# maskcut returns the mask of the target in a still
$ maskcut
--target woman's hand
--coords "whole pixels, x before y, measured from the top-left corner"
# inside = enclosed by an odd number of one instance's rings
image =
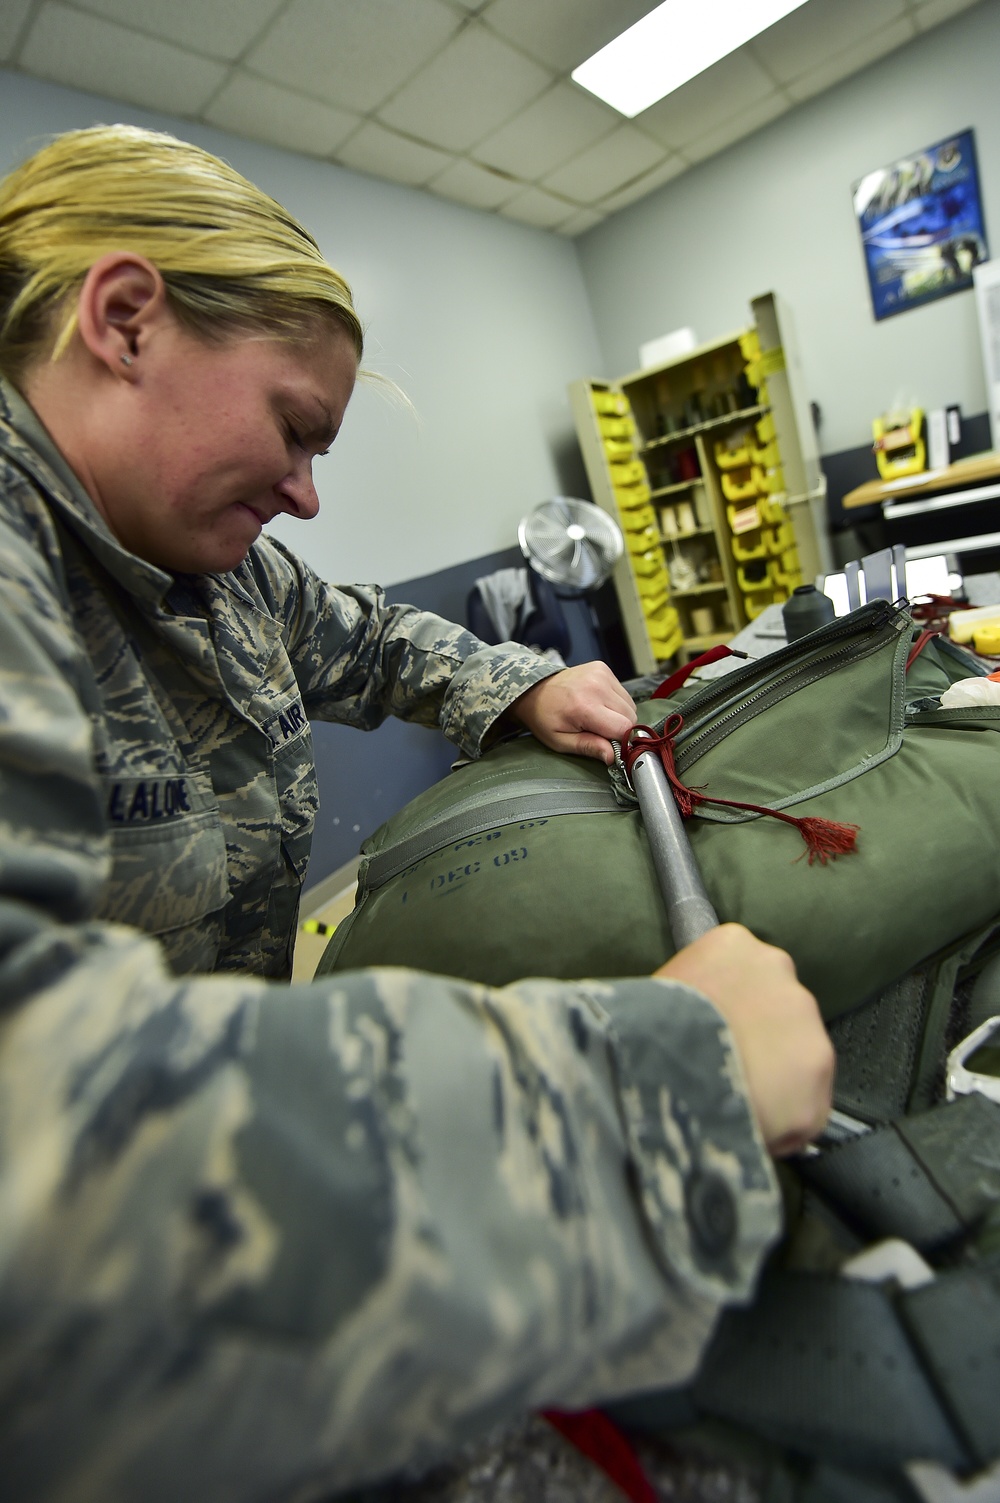
[[[610,766],[615,759],[611,739],[621,741],[636,721],[635,704],[604,662],[594,661],[586,664],[565,669],[537,683],[511,704],[507,713],[520,722],[551,750],[595,758]]]
[[[746,928],[736,924],[723,924],[681,951],[654,974],[691,985],[711,1000],[729,1023],[742,1061],[749,1097],[770,1154],[776,1158],[798,1151],[821,1132],[830,1111],[835,1057],[814,998],[797,980],[794,963],[786,952],[757,940]]]

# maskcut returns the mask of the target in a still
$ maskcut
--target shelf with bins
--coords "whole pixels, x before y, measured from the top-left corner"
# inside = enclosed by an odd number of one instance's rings
[[[770,292],[752,301],[753,325],[661,365],[609,382],[579,381],[569,390],[593,498],[623,524],[627,550],[614,576],[622,617],[637,673],[651,672],[669,651],[690,655],[723,641],[773,600],[787,598],[794,586],[826,566],[825,519],[798,503],[814,495],[819,479],[818,458],[788,312]],[[627,424],[620,430],[607,426],[608,417]]]
[[[571,400],[594,498],[621,526],[626,546],[613,577],[626,636],[637,673],[647,673],[675,656],[683,642],[679,616],[672,603],[670,578],[664,554],[658,513],[653,505],[647,470],[638,453],[639,438],[626,396],[608,382],[578,381],[570,387]]]

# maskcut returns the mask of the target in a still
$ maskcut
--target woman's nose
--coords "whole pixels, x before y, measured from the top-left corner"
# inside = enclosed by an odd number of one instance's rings
[[[319,498],[313,481],[311,460],[304,459],[301,465],[281,483],[278,489],[286,504],[285,508],[290,514],[305,520],[311,519],[317,515],[320,508]]]

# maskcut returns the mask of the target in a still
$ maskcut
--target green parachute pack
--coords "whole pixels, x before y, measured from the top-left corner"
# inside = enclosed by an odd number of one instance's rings
[[[979,671],[971,657],[935,638],[906,671],[913,633],[909,615],[880,600],[790,646],[668,699],[639,704],[640,720],[656,728],[679,708],[685,721],[674,742],[678,775],[708,795],[857,826],[856,849],[838,860],[810,861],[795,827],[724,805],[701,804],[687,828],[708,892],[721,920],[739,920],[762,939],[788,949],[828,1020],[857,1005],[931,956],[986,927],[1000,910],[1000,801],[996,794],[1000,706],[942,711],[934,698],[953,681]],[[334,935],[319,971],[393,963],[497,985],[531,974],[562,978],[650,973],[674,951],[637,805],[621,775],[589,760],[555,754],[525,735],[504,743],[413,800],[363,844],[356,908]]]
[[[1000,1496],[1000,1080],[1000,1048],[992,1047],[989,1020],[1000,1012],[1000,707],[941,708],[938,698],[951,683],[985,671],[969,654],[914,627],[908,611],[879,600],[765,657],[639,705],[639,720],[655,730],[670,724],[676,777],[703,798],[686,825],[714,909],[792,953],[802,980],[817,996],[837,1051],[836,1107],[850,1125],[833,1146],[780,1167],[788,1232],[768,1262],[752,1306],[724,1314],[692,1386],[638,1397],[611,1410],[618,1422],[751,1467],[766,1503],[946,1503]],[[651,972],[674,950],[640,816],[622,768],[554,754],[529,737],[516,737],[453,773],[386,822],[362,847],[356,908],[331,939],[318,973],[395,963],[499,986],[526,975],[610,977]],[[832,859],[808,849],[797,826],[760,811],[855,828],[853,849]],[[945,1100],[949,1055],[977,1026],[984,1038],[971,1052],[956,1099]]]

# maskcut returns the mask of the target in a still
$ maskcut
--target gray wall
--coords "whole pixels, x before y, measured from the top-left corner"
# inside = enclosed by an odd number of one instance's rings
[[[273,530],[329,579],[393,583],[504,549],[515,543],[518,518],[539,500],[581,483],[565,384],[599,363],[596,340],[573,242],[414,191],[179,119],[155,114],[0,70],[0,173],[31,153],[48,134],[101,121],[121,120],[170,130],[223,156],[281,201],[314,232],[329,260],[347,276],[368,329],[368,364],[400,382],[415,407],[412,414],[360,384],[333,452],[315,468],[323,510],[311,524],[280,522]]]
[[[970,290],[875,324],[851,201],[851,185],[867,172],[966,127],[975,127],[990,253],[1000,256],[1000,109],[998,103],[1000,0],[985,0],[804,105],[593,230],[578,242],[584,277],[604,356],[600,374],[613,377],[636,369],[640,343],[681,326],[691,326],[704,341],[746,325],[750,297],[774,289],[792,306],[810,395],[822,405],[822,450],[834,452],[870,442],[871,419],[901,396],[928,408],[957,401],[968,414],[987,406],[974,298]]]

